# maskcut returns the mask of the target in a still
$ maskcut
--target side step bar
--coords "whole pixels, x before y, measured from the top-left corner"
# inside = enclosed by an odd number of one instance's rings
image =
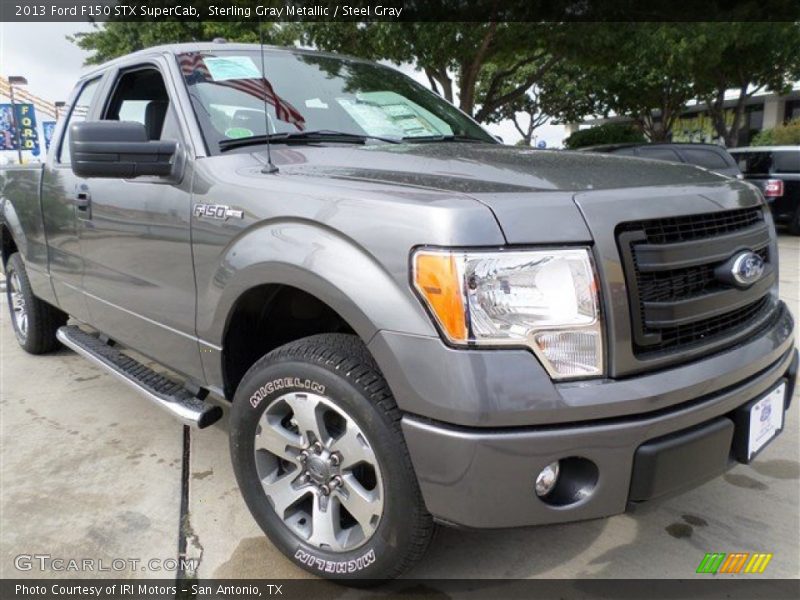
[[[156,405],[170,413],[186,425],[201,428],[207,427],[221,418],[222,408],[207,403],[178,383],[153,370],[121,352],[98,337],[82,330],[76,326],[63,326],[58,329],[57,337],[60,342],[93,363],[104,368],[143,395]]]

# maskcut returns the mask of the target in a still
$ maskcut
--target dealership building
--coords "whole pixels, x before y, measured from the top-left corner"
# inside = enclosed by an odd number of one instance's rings
[[[744,121],[740,131],[738,146],[747,146],[758,132],[775,127],[794,119],[800,118],[800,82],[796,82],[790,92],[784,95],[780,95],[770,92],[757,92],[748,99],[745,106]],[[711,143],[720,141],[714,129],[713,123],[703,102],[691,101],[673,127],[671,141],[676,142]],[[565,125],[567,136],[576,130],[611,122],[631,122],[629,117],[614,116],[607,118],[589,119],[582,122]],[[727,122],[732,122],[736,100],[735,95],[731,94],[725,100]]]

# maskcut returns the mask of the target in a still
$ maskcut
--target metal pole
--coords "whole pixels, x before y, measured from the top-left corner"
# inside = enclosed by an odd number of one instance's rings
[[[9,85],[10,91],[10,98],[12,110],[12,117],[14,125],[16,136],[17,145],[18,153],[18,160],[20,165],[22,165],[22,161],[21,134],[15,107],[14,88],[13,84]]]

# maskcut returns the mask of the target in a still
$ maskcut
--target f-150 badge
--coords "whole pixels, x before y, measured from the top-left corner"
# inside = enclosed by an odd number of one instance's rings
[[[206,217],[224,221],[230,218],[242,219],[245,213],[241,210],[231,208],[225,205],[209,204],[194,204],[194,216],[200,218]]]

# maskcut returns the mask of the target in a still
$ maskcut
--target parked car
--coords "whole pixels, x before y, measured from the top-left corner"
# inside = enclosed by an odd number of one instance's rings
[[[759,187],[764,195],[771,210],[776,223],[787,225],[790,232],[795,235],[800,235],[800,146],[757,146],[737,148],[730,151],[746,179]]]
[[[437,523],[474,528],[502,528],[583,520],[618,514],[637,504],[696,486],[740,462],[750,463],[782,429],[798,372],[793,316],[778,297],[777,246],[772,219],[758,190],[744,182],[682,164],[504,146],[454,106],[396,70],[362,60],[303,50],[199,43],[156,47],[131,54],[87,71],[75,88],[44,164],[0,169],[2,251],[13,330],[21,347],[34,355],[55,349],[60,342],[115,375],[184,423],[206,428],[228,410],[231,460],[243,497],[258,524],[288,559],[318,575],[339,579],[395,577],[421,559]],[[167,377],[128,354],[131,349],[170,369]],[[5,377],[29,377],[6,369]]]
[[[610,153],[619,155],[686,163],[702,167],[729,177],[741,177],[741,172],[735,161],[724,147],[714,144],[686,143],[664,143],[644,144],[626,143],[624,144],[611,144],[582,148],[581,151]]]

